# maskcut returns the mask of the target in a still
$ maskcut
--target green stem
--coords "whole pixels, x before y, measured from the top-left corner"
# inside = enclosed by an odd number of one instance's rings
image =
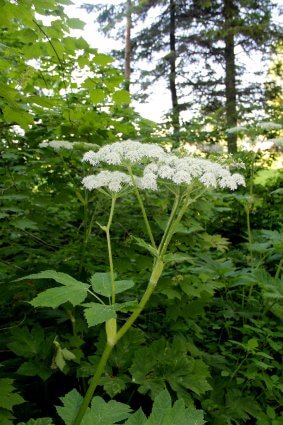
[[[159,247],[159,254],[162,259],[164,257],[163,256],[166,252],[169,244],[173,236],[176,231],[177,227],[187,210],[190,204],[194,202],[199,198],[205,193],[207,189],[205,188],[204,190],[200,191],[198,195],[192,198],[191,193],[191,188],[189,187],[185,195],[185,197],[183,205],[179,211],[179,212],[175,220],[171,222],[170,227],[168,227],[167,237],[166,238],[163,243],[163,245]],[[179,202],[176,208],[176,212],[179,205]]]
[[[177,190],[178,190],[175,196],[175,199],[167,225],[163,235],[158,249],[160,254],[161,250],[162,252],[162,248],[166,239],[171,226],[176,215],[177,210],[179,206],[181,197],[180,194],[180,189],[178,186]]]
[[[113,260],[111,242],[110,232],[110,228],[112,223],[117,195],[113,195],[112,197],[111,208],[107,225],[105,229],[106,234],[108,251],[109,261],[111,280],[111,296],[112,304],[116,303],[115,302],[115,284],[114,271]]]
[[[116,344],[122,337],[129,329],[138,317],[146,305],[155,288],[163,270],[164,264],[160,258],[157,258],[153,268],[152,272],[147,288],[136,309],[127,320],[125,324],[121,327],[117,333],[116,338]]]
[[[275,275],[275,279],[279,278],[279,277],[283,263],[283,257],[282,257],[278,265],[277,270]]]
[[[92,398],[94,392],[97,386],[101,376],[104,371],[107,361],[110,355],[113,348],[113,346],[111,345],[106,344],[106,345],[100,360],[95,373],[91,381],[88,389],[75,419],[73,423],[73,425],[80,425],[82,421],[89,404]]]
[[[147,216],[142,199],[139,192],[134,176],[132,172],[131,166],[128,166],[128,171],[133,185],[138,202],[142,212],[143,217],[147,231],[151,244],[154,248],[157,248],[156,245],[151,229]]]
[[[252,247],[253,245],[251,228],[250,217],[250,205],[248,204],[249,205],[245,205],[246,216],[247,228],[248,240],[250,257],[250,261],[251,269],[253,269],[254,264],[253,251]]]

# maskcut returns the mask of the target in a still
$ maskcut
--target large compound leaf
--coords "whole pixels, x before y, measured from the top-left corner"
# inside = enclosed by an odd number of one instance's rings
[[[131,409],[128,405],[112,400],[106,402],[100,397],[94,397],[90,406],[87,410],[81,425],[116,425],[117,423],[127,425],[204,425],[203,415],[202,411],[185,407],[184,400],[177,400],[172,407],[170,394],[167,390],[163,390],[155,399],[153,405],[152,412],[148,419],[141,409],[131,414]],[[64,406],[56,407],[58,413],[66,425],[72,425],[82,401],[82,396],[75,390],[73,390],[61,399]]]
[[[171,406],[171,400],[169,392],[166,389],[157,396],[155,400],[153,405],[152,412],[149,418],[143,425],[204,425],[203,415],[202,411],[193,410],[186,408],[183,400],[177,400],[173,406]]]
[[[131,409],[128,405],[114,401],[105,402],[101,397],[94,397],[90,408],[88,408],[82,422],[82,425],[113,425],[129,417]],[[60,399],[64,405],[56,407],[57,412],[66,425],[72,425],[83,399],[79,393],[75,390],[73,390]]]
[[[17,280],[30,279],[30,280],[37,279],[52,279],[64,286],[58,287],[48,289],[42,292],[30,302],[34,307],[48,307],[55,308],[64,303],[69,302],[74,306],[81,304],[85,300],[89,286],[88,284],[79,281],[64,273],[58,272],[52,270],[48,270],[39,273],[30,275],[25,277]]]

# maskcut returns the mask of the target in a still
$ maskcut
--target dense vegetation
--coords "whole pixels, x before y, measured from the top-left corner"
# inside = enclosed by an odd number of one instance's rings
[[[68,31],[73,28],[83,28],[83,22],[65,15],[64,8],[69,0],[21,1],[0,0],[0,104],[1,190],[0,289],[1,293],[0,374],[0,425],[114,424],[137,425],[243,424],[282,425],[282,406],[281,344],[282,328],[283,214],[282,129],[278,85],[266,83],[269,101],[264,120],[254,113],[254,125],[249,125],[243,120],[240,128],[229,130],[253,146],[260,140],[274,140],[273,151],[239,151],[232,156],[200,152],[201,159],[209,158],[243,175],[247,184],[233,191],[218,182],[218,188],[207,187],[195,180],[189,185],[174,186],[171,181],[160,182],[159,190],[138,191],[132,181],[119,192],[104,189],[88,191],[81,180],[94,172],[93,167],[82,159],[85,152],[130,139],[153,144],[156,149],[175,147],[174,154],[183,156],[192,134],[198,134],[198,143],[203,135],[201,127],[184,125],[176,138],[176,128],[158,125],[139,116],[130,106],[130,95],[122,73],[113,66],[113,59],[89,46],[83,38],[73,38]],[[223,125],[212,127],[213,140],[223,134]],[[97,376],[94,397],[88,389],[92,376]],[[100,358],[110,345],[108,361],[103,369]],[[89,408],[83,400],[86,393],[92,400]],[[283,70],[279,60],[276,64],[276,76]],[[142,163],[135,164],[135,173],[141,173]]]

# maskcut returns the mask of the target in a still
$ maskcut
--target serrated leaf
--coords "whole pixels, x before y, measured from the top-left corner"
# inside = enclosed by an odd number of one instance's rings
[[[117,317],[114,306],[110,305],[106,305],[95,303],[86,303],[88,304],[84,304],[85,309],[84,310],[84,315],[87,321],[89,327],[90,326],[94,326],[101,323],[105,322],[110,319],[112,318],[116,318]]]
[[[21,422],[16,425],[54,425],[54,423],[52,419],[50,418],[39,418],[35,419],[31,419],[27,422]]]
[[[8,348],[16,354],[23,357],[27,358],[31,358],[37,355],[41,352],[43,346],[46,345],[45,340],[43,328],[37,325],[30,330],[26,327],[18,328],[13,329],[11,333],[11,342],[8,343]]]
[[[0,421],[1,425],[13,425],[14,423],[13,418],[14,420],[14,417],[12,413],[6,409],[4,409],[0,408]],[[25,425],[24,423],[23,425]]]
[[[91,407],[86,414],[82,423],[82,425],[93,425],[91,424],[100,425],[113,425],[129,417],[131,409],[128,405],[118,402],[114,400],[110,400],[107,404],[101,397],[94,397],[91,404]]]
[[[14,380],[7,378],[3,378],[1,379],[0,380],[0,392],[1,396],[0,399],[0,407],[6,409],[10,411],[12,411],[12,410],[14,406],[22,403],[25,401],[22,396],[21,396],[13,391],[17,391],[13,385]]]
[[[43,363],[37,362],[34,360],[31,361],[23,362],[17,371],[17,374],[25,376],[38,376],[44,381],[48,379],[52,374],[52,371],[48,365],[48,367]]]
[[[42,292],[36,297],[29,303],[35,307],[48,307],[55,308],[64,303],[69,302],[74,306],[81,304],[86,298],[89,285],[79,281],[64,273],[58,272],[52,270],[48,270],[39,273],[30,275],[23,278],[17,279],[17,281],[23,280],[44,279],[52,279],[61,284],[65,286],[61,287],[57,287],[48,289]]]
[[[110,273],[94,273],[96,274],[92,275],[90,281],[93,291],[98,294],[106,297],[110,297],[112,292],[112,288],[111,275]]]
[[[125,313],[130,311],[134,311],[138,305],[138,301],[136,300],[131,300],[133,301],[129,301],[122,303],[114,303],[115,311],[120,311]]]
[[[146,425],[147,421],[147,419],[145,415],[142,410],[143,409],[140,409],[133,414],[130,417],[125,423],[124,425]]]
[[[62,402],[63,406],[56,406],[56,410],[58,414],[63,420],[65,424],[66,425],[73,425],[74,420],[77,414],[83,400],[82,396],[79,394],[77,390],[73,389],[73,390],[66,394],[64,397],[60,398],[61,403]]]
[[[22,230],[29,229],[38,229],[38,228],[37,224],[33,221],[27,218],[19,218],[10,223],[12,224],[11,225],[17,228]]]
[[[147,420],[146,425],[159,425],[163,424],[163,421],[168,411],[171,407],[171,399],[169,394],[167,390],[164,390],[155,398],[152,410],[152,412],[149,417],[148,422]]]

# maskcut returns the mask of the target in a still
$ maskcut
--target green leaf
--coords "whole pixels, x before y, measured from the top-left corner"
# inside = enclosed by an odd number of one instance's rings
[[[6,121],[10,123],[14,123],[20,125],[23,129],[28,129],[29,125],[33,124],[33,117],[27,112],[23,110],[17,110],[12,108],[6,105],[3,109],[3,114]]]
[[[90,98],[94,104],[97,104],[103,102],[106,96],[106,94],[104,90],[100,89],[95,89],[97,90],[91,90],[89,93]]]
[[[110,297],[111,295],[111,284],[112,286],[111,279],[111,274],[109,273],[96,273],[91,277],[90,281],[93,291],[98,294],[106,297]]]
[[[110,319],[112,318],[116,318],[117,317],[114,306],[108,305],[104,305],[96,303],[88,303],[83,305],[86,307],[84,311],[84,315],[87,321],[89,327],[90,326],[94,326],[101,323],[105,322]]]
[[[111,273],[96,273],[91,277],[90,281],[94,292],[106,297],[110,297],[112,293]],[[134,286],[134,282],[131,280],[122,280],[118,281],[115,281],[115,294],[118,294],[127,290]]]
[[[114,60],[111,56],[104,54],[99,53],[101,54],[96,54],[92,60],[95,64],[103,66],[105,66],[113,62]]]
[[[14,417],[12,413],[6,409],[4,409],[0,408],[0,421],[1,425],[13,425],[14,423],[13,418],[14,420]]]
[[[126,104],[126,105],[130,103],[130,95],[128,91],[126,90],[118,90],[113,94],[112,98],[115,103],[119,105]]]
[[[35,307],[50,307],[55,308],[64,303],[69,302],[74,306],[81,304],[86,298],[89,285],[79,281],[64,273],[57,272],[52,270],[48,270],[39,273],[30,275],[23,278],[17,279],[17,281],[23,280],[44,279],[52,279],[61,284],[65,286],[61,287],[57,287],[48,289],[42,292],[29,303]]]
[[[185,404],[183,400],[177,400],[172,408],[171,405],[171,400],[169,392],[166,390],[164,390],[155,398],[151,414],[147,422],[145,422],[145,425],[203,425],[204,423],[203,416],[203,412],[193,408],[189,409],[185,407]]]
[[[84,28],[86,24],[84,22],[77,18],[70,18],[67,20],[67,24],[70,28],[75,29],[84,29]]]
[[[16,425],[54,425],[54,423],[52,419],[50,418],[39,418],[35,419],[31,419],[27,422],[21,422]]]
[[[134,281],[132,280],[118,280],[120,281],[115,281],[115,294],[118,294],[123,292],[133,287],[134,285]]]
[[[132,409],[128,405],[118,402],[114,400],[110,400],[107,404],[101,397],[94,397],[91,404],[91,407],[86,414],[82,423],[82,425],[89,425],[93,424],[98,425],[113,425],[119,422],[128,418]]]
[[[168,411],[171,407],[171,399],[169,394],[167,390],[164,390],[155,398],[153,406],[151,415],[150,415],[146,425],[159,425],[163,424],[164,419]]]
[[[56,410],[58,414],[63,420],[65,423],[65,425],[73,425],[73,422],[77,414],[83,400],[82,396],[77,392],[78,391],[74,389],[67,394],[59,400],[63,403],[63,406],[56,406]]]
[[[124,425],[146,425],[147,421],[147,419],[145,415],[141,409],[140,409],[137,411],[129,417],[129,418],[125,423]]]
[[[248,349],[252,351],[254,351],[259,346],[258,341],[256,338],[250,338],[252,339],[248,340],[247,345]]]
[[[34,357],[38,355],[46,344],[43,328],[37,325],[30,330],[26,327],[20,328],[16,328],[11,331],[11,341],[8,345],[8,348],[16,354],[23,357],[28,358]]]
[[[17,371],[17,374],[25,376],[38,376],[44,381],[45,381],[51,376],[53,372],[52,372],[51,368],[42,362],[38,362],[34,360],[33,360],[22,363],[21,365]]]
[[[1,393],[0,402],[0,407],[6,409],[10,411],[12,411],[12,410],[14,406],[23,403],[25,400],[18,394],[13,392],[17,389],[13,386],[13,380],[8,378],[1,378],[0,381],[0,395]]]
[[[19,218],[10,223],[12,224],[11,225],[17,228],[22,230],[29,229],[38,229],[38,228],[37,224],[33,221],[27,218]]]

